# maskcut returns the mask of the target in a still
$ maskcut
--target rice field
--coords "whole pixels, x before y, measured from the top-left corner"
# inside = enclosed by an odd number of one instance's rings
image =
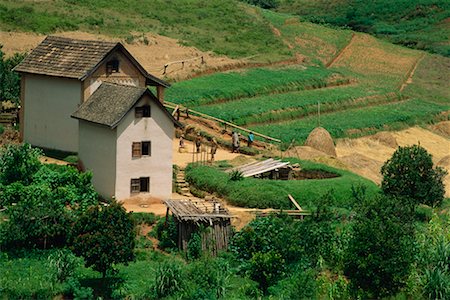
[[[442,112],[450,110],[450,105],[427,102],[415,99],[396,103],[362,108],[352,109],[331,113],[321,115],[320,122],[317,116],[313,116],[292,121],[274,124],[269,124],[249,127],[256,131],[274,137],[280,138],[283,142],[290,142],[294,139],[301,143],[305,141],[309,133],[316,127],[320,125],[329,131],[333,138],[339,138],[364,134],[369,134],[381,130],[398,129],[408,125],[413,125],[422,122],[429,122],[441,118],[449,118],[443,115],[439,116]]]
[[[236,72],[216,73],[212,75],[196,78],[176,83],[171,88],[167,90],[166,99],[171,102],[191,106],[196,106],[219,102],[228,101],[245,97],[253,97],[258,95],[301,90],[309,88],[317,88],[326,86],[330,77],[339,75],[338,73],[324,68],[311,66],[310,67],[298,66],[293,67],[275,68],[264,68],[250,69],[240,72]]]
[[[285,119],[304,116],[316,112],[319,101],[321,106],[321,111],[332,111],[342,109],[346,107],[360,106],[369,104],[373,102],[385,102],[391,99],[398,99],[399,95],[395,95],[388,94],[388,91],[382,88],[370,87],[358,85],[345,86],[301,91],[282,94],[268,95],[249,98],[245,98],[234,101],[197,107],[196,110],[241,125],[279,121]]]

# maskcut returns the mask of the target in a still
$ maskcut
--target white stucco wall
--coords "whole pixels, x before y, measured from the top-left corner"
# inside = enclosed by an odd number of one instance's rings
[[[24,104],[24,141],[36,146],[72,152],[78,152],[78,121],[69,116],[77,109],[81,99],[81,82],[75,79],[69,79],[37,75],[32,75],[26,74],[25,79]]]
[[[165,199],[170,198],[172,189],[172,140],[174,133],[174,124],[164,113],[148,96],[144,96],[135,106],[141,106],[148,103],[151,107],[151,118],[145,118],[135,119],[134,113],[134,109],[129,111],[117,128],[117,164],[116,187],[116,198],[120,200],[128,198],[135,195],[144,196],[152,195],[151,196]],[[130,182],[131,178],[139,178],[141,177],[150,177],[150,193],[130,194]],[[151,157],[132,158],[132,142],[151,141]]]
[[[116,129],[111,129],[105,126],[95,124],[85,121],[79,120],[79,149],[78,156],[84,168],[93,172],[93,178],[92,182],[97,192],[105,198],[111,198],[115,193],[116,167]]]

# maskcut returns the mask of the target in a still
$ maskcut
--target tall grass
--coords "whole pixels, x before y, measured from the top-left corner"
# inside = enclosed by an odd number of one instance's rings
[[[369,134],[379,130],[397,129],[405,126],[434,121],[441,112],[450,110],[450,104],[439,104],[427,102],[419,100],[410,100],[404,102],[392,104],[376,106],[365,108],[351,109],[340,112],[325,114],[320,117],[320,125],[328,130],[333,138],[338,138],[347,137],[364,133]],[[298,142],[305,141],[310,132],[317,126],[319,121],[317,116],[315,116],[284,123],[253,126],[251,128],[258,132],[271,136],[280,138],[283,142],[290,142],[293,138]],[[447,118],[443,115],[442,118]]]
[[[191,106],[197,106],[217,102],[231,100],[244,97],[252,97],[258,95],[284,91],[300,90],[309,87],[321,87],[326,86],[327,80],[334,72],[318,67],[296,67],[276,68],[266,68],[250,69],[240,72],[217,73],[212,75],[200,77],[189,80],[176,83],[171,88],[167,90],[167,100],[173,102]]]

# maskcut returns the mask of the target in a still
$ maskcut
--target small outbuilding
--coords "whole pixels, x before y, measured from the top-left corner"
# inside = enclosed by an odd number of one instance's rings
[[[171,211],[177,225],[178,231],[178,248],[186,252],[188,243],[193,233],[200,233],[202,241],[202,251],[210,251],[211,255],[216,255],[218,251],[227,249],[232,230],[231,225],[231,216],[228,211],[222,206],[220,202],[213,200],[167,200],[163,201],[167,207],[166,218]]]

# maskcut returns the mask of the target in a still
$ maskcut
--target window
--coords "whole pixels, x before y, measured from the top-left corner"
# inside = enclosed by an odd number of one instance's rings
[[[150,186],[150,178],[148,177],[139,177],[141,178],[137,178],[131,179],[131,193],[149,192]]]
[[[151,110],[149,105],[147,105],[140,107],[136,107],[135,110],[135,117],[138,118],[142,118],[142,117],[146,118],[151,117]]]
[[[133,142],[132,145],[132,157],[134,158],[138,158],[142,156],[151,156],[151,142],[149,141],[145,141],[141,142]]]
[[[110,60],[112,61],[107,62],[106,66],[106,70],[107,74],[110,74],[119,72],[119,61],[116,59]]]

